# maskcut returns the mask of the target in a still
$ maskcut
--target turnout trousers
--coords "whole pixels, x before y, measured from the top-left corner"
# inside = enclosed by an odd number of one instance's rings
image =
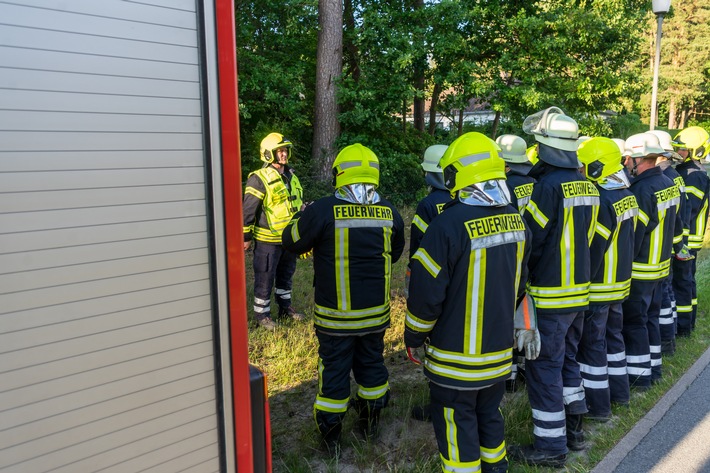
[[[694,260],[684,261],[672,257],[672,266],[673,280],[672,278],[673,291],[676,299],[677,315],[677,333],[682,336],[690,334],[693,324],[693,292],[695,288],[693,268],[694,268]]]
[[[443,471],[450,472],[500,471],[507,471],[506,447],[504,436],[504,421],[499,408],[505,392],[505,382],[499,382],[491,386],[477,390],[460,390],[429,383],[431,399],[431,417],[440,454]]]
[[[629,403],[630,395],[625,346],[623,334],[623,320],[622,303],[617,303],[609,305],[607,320],[606,335],[607,360],[610,401],[614,403],[625,405]]]
[[[651,307],[654,293],[660,281],[650,281],[632,280],[629,298],[622,304],[623,310],[623,331],[626,354],[627,370],[630,385],[642,388],[649,388],[651,381],[651,353],[649,339],[649,308]]]
[[[526,360],[526,379],[529,399],[532,410],[534,443],[535,448],[554,455],[568,453],[566,431],[566,414],[573,415],[585,414],[587,410],[579,365],[576,360],[577,352],[584,325],[584,311],[563,314],[538,314],[538,328],[541,339],[541,351],[537,360]]]
[[[661,306],[663,298],[663,289],[662,284],[663,280],[660,280],[654,290],[648,312],[648,331],[651,369],[651,383],[661,380],[662,374],[661,337],[660,332],[660,318]]]
[[[590,415],[601,417],[606,417],[611,414],[610,395],[607,361],[607,347],[606,336],[609,311],[609,305],[594,306],[585,312],[583,332],[577,355],[584,387],[587,406]]]
[[[320,432],[324,435],[341,424],[348,408],[350,397],[350,375],[351,371],[359,389],[355,398],[357,402],[364,403],[372,410],[386,408],[389,398],[388,372],[383,359],[385,330],[369,334],[337,336],[315,330],[319,342],[318,379],[318,391],[314,406],[314,416]]]
[[[661,346],[661,354],[672,354],[675,350],[675,321],[674,317],[676,309],[676,301],[673,289],[673,276],[672,273],[661,281],[661,302],[659,316],[659,327]]]
[[[280,309],[288,309],[291,304],[292,278],[296,269],[297,255],[284,249],[280,244],[271,244],[255,241],[253,262],[254,272],[254,309],[255,317],[259,320],[271,316],[270,312],[271,296],[272,289],[275,285],[276,300]]]

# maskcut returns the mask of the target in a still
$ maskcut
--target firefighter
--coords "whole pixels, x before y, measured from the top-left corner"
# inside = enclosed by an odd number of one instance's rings
[[[499,136],[496,140],[501,149],[499,154],[506,164],[505,170],[506,174],[506,184],[509,190],[512,205],[522,214],[530,198],[535,180],[527,174],[533,167],[527,156],[527,143],[520,137],[515,135],[507,134]],[[510,378],[506,382],[506,392],[515,392],[524,382],[524,355],[515,348],[513,353],[514,359]]]
[[[390,283],[392,266],[401,256],[405,245],[403,220],[391,203],[381,197],[376,190],[380,177],[379,161],[374,152],[360,144],[353,144],[340,151],[332,165],[335,195],[319,199],[293,218],[284,231],[283,244],[290,251],[300,254],[313,250],[315,298],[314,323],[319,345],[318,371],[319,375],[318,391],[314,405],[314,415],[325,448],[332,454],[337,453],[341,436],[342,421],[350,404],[358,412],[358,428],[368,440],[376,437],[381,409],[387,406],[390,395],[387,370],[383,356],[385,330],[390,326]],[[358,387],[356,396],[350,401],[350,374],[351,370]]]
[[[425,345],[424,371],[430,382],[431,414],[443,471],[467,471],[506,472],[507,465],[503,418],[498,408],[506,390],[504,380],[510,375],[514,340],[516,299],[523,296],[529,231],[518,211],[511,206],[505,180],[504,165],[495,142],[480,133],[469,132],[456,139],[448,148],[441,161],[447,188],[456,193],[455,198],[436,219],[431,222],[412,261],[411,290],[407,305],[404,339],[408,355],[413,362],[422,363],[417,350]],[[525,345],[531,358],[539,352],[539,338],[534,325],[521,326],[518,332],[521,347]]]
[[[499,154],[506,164],[506,183],[510,192],[511,200],[512,205],[522,214],[530,198],[535,180],[527,174],[532,170],[532,164],[529,160],[526,154],[527,150],[527,144],[521,137],[508,134],[502,135],[496,139],[496,143],[500,146],[501,150]]]
[[[683,130],[674,138],[673,146],[684,161],[675,168],[684,180],[688,205],[687,218],[689,228],[688,245],[692,256],[696,256],[703,244],[704,234],[708,219],[708,197],[710,193],[710,179],[701,161],[710,151],[710,139],[707,131],[697,126],[692,126]],[[674,262],[674,271],[679,271],[683,275],[674,287],[677,291],[678,307],[678,336],[689,336],[695,325],[697,310],[697,292],[695,276],[696,260]],[[689,298],[686,289],[690,288]],[[686,303],[690,299],[690,308]]]
[[[297,321],[303,320],[304,316],[296,311],[291,305],[292,278],[296,268],[297,254],[284,250],[281,244],[283,230],[293,216],[303,206],[303,192],[302,187],[294,171],[288,164],[293,146],[291,142],[278,133],[270,133],[260,143],[260,158],[264,163],[262,168],[249,174],[243,202],[244,251],[249,250],[254,240],[254,255],[253,259],[254,275],[254,311],[258,325],[272,332],[276,327],[276,323],[271,316],[270,309],[272,288],[274,284],[279,319],[290,318]]]
[[[418,203],[411,225],[410,235],[409,258],[405,278],[405,297],[409,296],[409,283],[411,271],[411,259],[415,253],[428,226],[435,217],[442,212],[444,206],[452,199],[451,194],[444,184],[443,172],[439,164],[440,160],[447,148],[447,145],[432,145],[426,149],[421,167],[425,172],[425,181],[429,187],[429,194]],[[422,421],[431,421],[429,404],[412,406],[411,416],[415,419]]]
[[[676,230],[682,235],[682,228],[675,228],[676,213],[680,204],[680,192],[674,182],[664,175],[656,163],[657,158],[666,153],[655,134],[641,133],[627,137],[625,166],[633,178],[630,189],[636,197],[639,208],[639,217],[636,225],[634,241],[634,256],[630,294],[623,304],[623,330],[627,359],[627,369],[630,387],[645,390],[661,377],[661,349],[659,325],[661,298],[660,282],[669,275],[671,249]]]
[[[590,307],[585,313],[584,325],[578,356],[588,410],[587,419],[605,422],[611,418],[611,402],[627,405],[629,401],[629,388],[624,355],[625,349],[622,331],[623,322],[622,303],[628,296],[630,290],[635,223],[638,216],[638,207],[635,196],[629,191],[630,184],[621,161],[621,153],[616,143],[609,138],[595,137],[581,144],[577,152],[585,177],[595,183],[600,195],[600,207],[590,251],[591,272]],[[617,363],[612,368],[608,367],[608,357]]]
[[[532,408],[534,444],[510,450],[512,455],[529,464],[561,467],[566,461],[568,449],[581,450],[585,447],[583,428],[583,416],[587,411],[579,365],[576,360],[577,350],[583,329],[584,311],[588,309],[590,277],[590,241],[595,229],[596,216],[599,208],[599,192],[594,184],[586,180],[580,172],[577,154],[578,124],[557,107],[552,107],[525,118],[523,128],[526,133],[533,134],[538,144],[538,161],[529,174],[537,180],[524,215],[533,235],[529,266],[530,276],[528,291],[536,303],[542,348],[539,358],[526,363],[526,381],[529,400]]]
[[[681,156],[673,150],[671,134],[662,130],[652,130],[648,131],[657,137],[661,146],[667,154],[658,158],[656,164],[662,170],[663,174],[675,183],[679,190],[680,196],[680,206],[676,216],[676,229],[682,228],[683,232],[674,239],[673,254],[669,276],[661,281],[662,298],[659,319],[659,327],[661,343],[661,354],[672,355],[675,351],[676,342],[675,338],[677,314],[677,304],[675,294],[673,280],[679,278],[679,283],[684,284],[684,275],[682,269],[676,274],[675,267],[693,258],[687,245],[689,232],[688,215],[689,208],[682,176],[674,169],[682,160]],[[691,304],[690,297],[690,286],[681,291],[681,298],[684,306],[690,308]]]

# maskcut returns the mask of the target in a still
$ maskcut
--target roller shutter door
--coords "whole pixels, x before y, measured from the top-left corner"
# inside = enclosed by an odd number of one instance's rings
[[[214,338],[214,303],[210,265],[210,225],[203,112],[201,103],[200,18],[193,0],[143,0],[139,2],[111,0],[22,0],[0,4],[0,299],[0,472],[212,472],[220,470],[220,426]]]

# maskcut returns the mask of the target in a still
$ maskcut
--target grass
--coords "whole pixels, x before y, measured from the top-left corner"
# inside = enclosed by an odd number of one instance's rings
[[[409,251],[406,247],[402,258],[394,265],[392,284],[392,324],[385,337],[385,363],[390,372],[391,403],[383,412],[381,435],[375,443],[368,443],[354,432],[355,414],[349,410],[344,423],[342,451],[333,459],[318,450],[319,436],[316,430],[312,407],[317,388],[317,342],[311,321],[313,305],[313,274],[311,260],[299,260],[293,287],[294,306],[308,316],[305,322],[286,321],[272,333],[258,328],[251,318],[249,340],[250,360],[266,372],[269,385],[274,469],[275,473],[336,472],[428,472],[441,471],[432,425],[410,419],[409,414],[412,406],[426,402],[428,392],[422,371],[407,359],[403,342],[404,318],[406,303],[403,293],[404,273]],[[645,393],[632,393],[630,408],[614,407],[612,420],[605,424],[588,422],[584,425],[591,446],[583,452],[570,454],[565,470],[571,472],[589,472],[677,381],[710,345],[710,231],[705,238],[705,248],[699,255],[697,274],[699,305],[697,327],[690,338],[678,339],[676,355],[663,358],[663,379]],[[506,440],[509,445],[529,443],[532,439],[532,419],[525,389],[512,394],[506,394],[502,407],[506,425]],[[513,473],[560,471],[511,463],[509,471]],[[251,311],[252,293],[251,282],[252,274],[250,253],[247,257],[248,305]],[[402,213],[408,228],[414,209],[405,209]]]

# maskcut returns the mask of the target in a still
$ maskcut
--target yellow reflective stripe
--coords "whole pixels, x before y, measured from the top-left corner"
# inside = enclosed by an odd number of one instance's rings
[[[358,396],[363,399],[369,400],[373,400],[378,399],[384,396],[389,389],[389,385],[387,381],[385,384],[379,386],[367,388],[358,384]]]
[[[686,186],[685,189],[686,193],[689,193],[695,196],[699,199],[703,199],[704,197],[704,192],[701,190],[693,186]]]
[[[426,250],[420,247],[415,253],[412,258],[413,259],[419,261],[423,266],[432,276],[432,277],[436,278],[441,270],[441,266],[436,263],[431,257]]]
[[[256,197],[257,199],[262,200],[264,199],[265,194],[254,188],[250,186],[245,188],[245,194],[250,194]]]
[[[688,312],[692,312],[692,303],[691,301],[691,305],[686,305],[688,306],[682,305],[678,305],[676,306],[677,312],[681,312],[685,313]]]
[[[503,460],[506,455],[506,445],[504,440],[500,445],[495,448],[487,448],[483,446],[480,446],[481,461],[488,463],[496,463]]]
[[[293,242],[295,243],[300,240],[300,234],[298,228],[298,223],[299,219],[294,219],[292,224],[291,231],[291,237]]]
[[[579,284],[567,286],[548,287],[530,286],[528,291],[531,295],[543,297],[555,297],[569,295],[581,295],[589,291],[589,283],[582,283],[584,284]]]
[[[349,259],[348,255],[349,241],[349,228],[335,228],[335,275],[337,303],[337,308],[346,311],[350,309],[349,278]]]
[[[260,241],[270,243],[281,243],[282,239],[280,233],[274,233],[267,229],[262,228],[257,226],[253,226],[253,232],[254,238]]]
[[[391,256],[392,227],[383,227],[383,250],[384,264],[385,286],[384,296],[385,298],[385,302],[388,303],[390,298],[391,274],[392,265]]]
[[[606,240],[608,240],[611,235],[611,231],[601,223],[597,222],[595,230],[597,234],[601,236]]]
[[[638,217],[644,225],[648,225],[649,219],[650,221],[649,217],[643,210],[639,209]]]
[[[660,279],[669,275],[670,267],[670,259],[659,263],[648,263],[632,262],[632,278],[642,280],[655,280]]]
[[[416,332],[427,332],[431,331],[437,321],[427,321],[419,318],[415,316],[408,310],[406,312],[405,326]]]
[[[455,366],[445,365],[435,362],[428,358],[424,362],[426,368],[434,374],[444,377],[461,381],[471,382],[472,381],[485,381],[503,377],[509,374],[512,370],[512,356],[511,359],[505,364],[489,368],[483,368],[473,371],[469,369],[461,369]]]
[[[316,397],[315,405],[314,406],[316,410],[333,413],[346,413],[348,406],[349,398],[338,400],[324,397],[319,394]]]
[[[458,462],[459,458],[459,452],[457,434],[457,427],[454,418],[454,411],[452,408],[444,407],[444,417],[446,429],[447,449],[447,453],[450,460],[448,461]]]
[[[595,232],[596,231],[599,209],[599,200],[600,199],[596,198],[596,203],[592,207],[592,219],[590,220],[590,224],[588,232],[588,242],[590,246]]]
[[[252,233],[254,226],[255,225],[251,225],[243,227],[243,233],[246,234]]]
[[[375,317],[355,320],[349,319],[336,320],[324,318],[317,313],[314,314],[314,324],[319,327],[326,329],[345,330],[358,330],[377,327],[385,324],[389,322],[390,316],[389,311],[388,313]]]
[[[521,241],[517,243],[516,264],[516,270],[515,285],[516,291],[520,286],[520,280],[522,276],[522,265],[525,254],[525,241]]]
[[[483,322],[485,287],[486,261],[486,248],[480,248],[470,252],[467,285],[465,322],[464,333],[464,350],[470,354],[476,354],[481,352],[481,342]]]
[[[426,349],[428,357],[445,362],[449,362],[462,365],[469,367],[478,367],[490,364],[496,364],[511,359],[512,355],[512,347],[500,351],[480,354],[473,354],[454,352],[440,349],[429,344]]]
[[[417,215],[415,215],[412,221],[412,225],[413,223],[422,233],[426,232],[426,230],[428,227],[427,223]]]
[[[573,245],[575,241],[574,214],[574,208],[570,207],[563,209],[563,223],[562,236],[559,249],[560,253],[560,275],[564,276],[564,281],[561,281],[565,287],[570,287],[575,279],[575,257]]]
[[[526,207],[526,210],[529,211],[533,218],[543,230],[547,225],[549,220],[545,215],[538,207],[536,203],[531,199]]]
[[[472,462],[460,462],[456,461],[448,460],[440,453],[440,457],[442,464],[442,471],[445,473],[451,472],[452,473],[475,473],[481,471],[480,459]]]

